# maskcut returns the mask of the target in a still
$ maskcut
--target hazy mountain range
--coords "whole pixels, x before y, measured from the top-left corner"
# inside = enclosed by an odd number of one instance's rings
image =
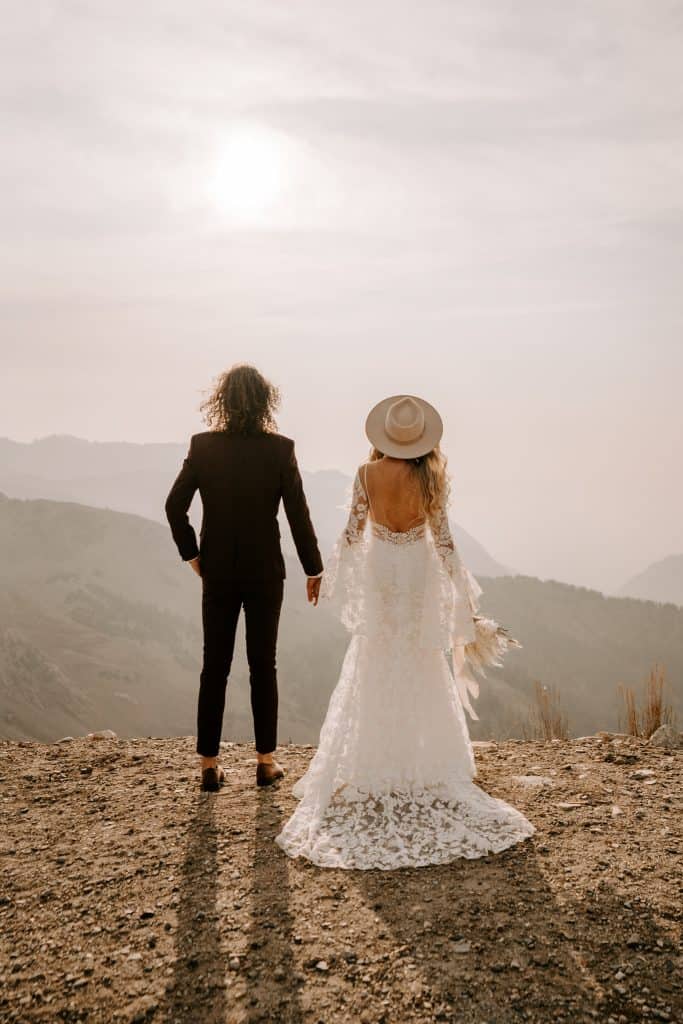
[[[0,490],[13,497],[74,501],[93,506],[134,513],[164,523],[163,505],[171,483],[180,468],[187,449],[185,444],[163,443],[93,442],[69,435],[54,435],[26,443],[0,437]],[[345,507],[350,494],[351,478],[336,470],[306,471],[301,469],[323,555],[329,552],[345,518]],[[663,603],[672,602],[683,606],[683,557],[682,553],[653,564],[625,583],[617,592],[617,596],[630,596]],[[492,577],[510,574],[513,570],[497,561],[478,541],[457,524],[452,525],[464,560],[475,574]],[[196,497],[191,514],[197,526],[200,519],[200,501]],[[289,553],[294,554],[286,525],[282,534]]]
[[[0,437],[0,490],[14,498],[48,498],[133,513],[165,523],[164,506],[165,498],[187,452],[187,446],[180,444],[135,444],[120,442],[92,442],[70,436],[51,436],[27,444]],[[350,496],[351,478],[336,470],[308,472],[302,469],[304,484],[323,555],[329,552],[346,519],[345,505]],[[452,526],[464,560],[475,574],[495,576],[511,571],[495,561],[479,543],[457,524]],[[198,495],[193,503],[191,515],[198,527],[201,515],[201,504]],[[294,554],[286,525],[282,530],[286,548]]]
[[[139,516],[67,502],[16,499],[0,497],[0,560],[4,581],[0,596],[0,737],[50,740],[99,728],[112,728],[121,735],[187,735],[195,732],[195,704],[201,651],[200,580],[180,561],[167,527]],[[664,663],[672,687],[670,697],[679,716],[683,707],[683,609],[623,598],[606,598],[597,592],[522,576],[480,579],[484,587],[483,609],[510,627],[525,647],[510,654],[505,667],[483,680],[477,710],[481,721],[471,724],[472,739],[519,734],[536,678],[559,688],[573,735],[618,727],[618,682],[639,685],[656,659]],[[303,578],[297,565],[290,560],[279,648],[281,741],[316,742],[329,695],[336,681],[348,636],[322,603],[316,610],[305,603]],[[230,681],[224,738],[251,739],[246,665],[241,641]]]
[[[669,602],[683,606],[683,554],[671,556],[652,564],[643,572],[629,580],[620,590],[620,595],[662,602]]]

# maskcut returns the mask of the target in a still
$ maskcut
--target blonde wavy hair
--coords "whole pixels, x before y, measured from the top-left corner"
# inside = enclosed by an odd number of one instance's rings
[[[447,471],[447,458],[438,444],[429,453],[414,459],[405,460],[408,464],[413,474],[417,477],[420,487],[425,513],[429,520],[435,522],[440,512],[448,504],[450,492],[450,483]],[[369,457],[369,461],[376,461],[383,458],[384,453],[372,446]]]

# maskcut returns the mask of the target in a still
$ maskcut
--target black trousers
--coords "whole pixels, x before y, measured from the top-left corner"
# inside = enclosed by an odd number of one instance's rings
[[[203,578],[202,611],[204,642],[197,715],[197,753],[209,758],[219,754],[227,682],[232,662],[237,624],[242,606],[245,614],[247,656],[250,674],[251,702],[256,748],[259,753],[268,753],[276,749],[278,700],[276,665],[277,634],[285,581],[278,578],[260,581],[241,582],[233,581],[210,581]]]

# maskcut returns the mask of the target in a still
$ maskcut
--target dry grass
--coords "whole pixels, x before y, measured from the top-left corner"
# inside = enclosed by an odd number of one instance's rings
[[[566,714],[562,711],[560,693],[553,687],[549,687],[536,680],[534,684],[534,703],[530,706],[527,720],[522,723],[523,738],[527,740],[542,739],[540,740],[563,739],[568,739],[568,722]]]
[[[636,696],[633,689],[620,683],[617,689],[622,697],[625,707],[625,717],[620,713],[620,726],[630,735],[647,739],[663,724],[675,725],[675,714],[671,705],[664,702],[665,671],[663,666],[656,664],[651,670],[645,684],[642,709],[638,708]]]

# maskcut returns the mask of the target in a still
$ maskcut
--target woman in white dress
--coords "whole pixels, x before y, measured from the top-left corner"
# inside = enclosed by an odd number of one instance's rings
[[[322,867],[383,869],[444,863],[460,857],[474,858],[502,850],[535,833],[535,826],[511,805],[486,793],[473,780],[477,773],[464,710],[477,719],[469,698],[479,695],[474,672],[499,663],[501,654],[516,643],[495,621],[478,616],[479,585],[461,562],[448,525],[446,461],[439,448],[441,417],[429,403],[413,396],[391,396],[373,408],[366,421],[366,433],[373,446],[371,457],[356,473],[347,525],[337,542],[322,579],[321,596],[331,601],[352,635],[320,735],[319,746],[304,776],[292,788],[300,803],[275,840],[290,857],[302,856]],[[453,673],[444,655],[451,651]]]

